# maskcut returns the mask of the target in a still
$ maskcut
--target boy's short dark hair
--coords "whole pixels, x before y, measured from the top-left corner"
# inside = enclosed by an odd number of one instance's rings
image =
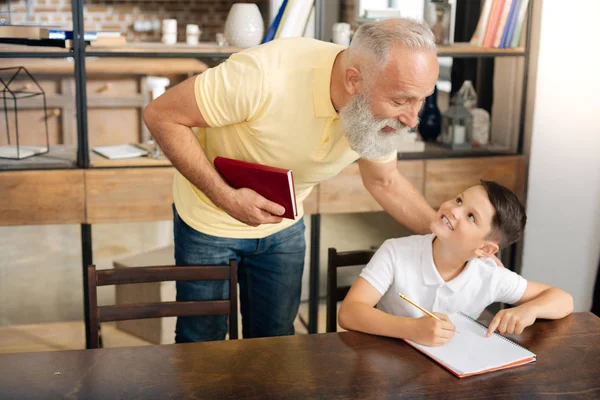
[[[500,248],[502,248],[516,242],[522,237],[526,223],[527,217],[524,207],[516,195],[509,189],[495,182],[491,181],[481,180],[481,184],[486,191],[489,199],[496,212],[492,219],[492,230],[488,236],[498,239]]]

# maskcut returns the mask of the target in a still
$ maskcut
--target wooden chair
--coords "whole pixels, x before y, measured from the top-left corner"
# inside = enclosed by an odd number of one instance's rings
[[[90,328],[91,348],[99,348],[98,324],[103,322],[150,318],[219,315],[229,315],[229,339],[238,339],[237,290],[237,275],[238,265],[236,260],[230,260],[229,265],[175,266],[139,267],[122,269],[96,270],[95,266],[89,266],[87,271],[88,281]],[[229,300],[174,302],[164,302],[105,306],[97,307],[97,286],[147,283],[151,282],[176,281],[213,280],[229,280],[230,296]]]
[[[327,299],[326,310],[327,314],[326,327],[327,332],[337,332],[337,303],[345,298],[351,286],[337,287],[337,274],[338,268],[350,267],[362,265],[366,265],[375,253],[374,250],[351,251],[338,253],[335,248],[328,248],[327,292]]]

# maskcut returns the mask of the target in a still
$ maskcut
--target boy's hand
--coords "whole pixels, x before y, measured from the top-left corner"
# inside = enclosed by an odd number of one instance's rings
[[[449,342],[453,336],[456,329],[455,327],[445,314],[437,313],[432,313],[441,319],[440,321],[429,316],[425,316],[417,319],[415,319],[415,331],[413,336],[411,339],[420,344],[427,346],[440,346]]]
[[[521,334],[526,327],[531,325],[536,321],[537,316],[534,310],[526,304],[513,308],[502,310],[496,314],[489,326],[486,336],[491,336],[496,329],[503,335],[507,333],[510,334]]]

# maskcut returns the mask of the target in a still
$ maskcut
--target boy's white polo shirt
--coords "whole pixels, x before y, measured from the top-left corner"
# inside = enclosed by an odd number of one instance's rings
[[[464,270],[451,281],[445,282],[440,275],[433,261],[432,244],[435,234],[428,234],[387,240],[376,253],[360,275],[381,293],[382,297],[377,306],[381,310],[390,314],[409,317],[422,317],[423,313],[399,297],[400,292],[421,306],[431,311],[447,314],[460,311],[476,319],[490,303],[499,302],[513,304],[520,300],[527,286],[527,281],[519,275],[505,268],[498,267],[491,261],[487,263],[477,258],[468,262]]]

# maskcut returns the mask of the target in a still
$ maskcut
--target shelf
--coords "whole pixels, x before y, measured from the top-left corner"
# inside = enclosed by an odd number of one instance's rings
[[[167,45],[159,43],[130,43],[124,46],[114,47],[86,47],[86,56],[91,57],[157,57],[180,58],[184,57],[199,58],[227,58],[232,54],[244,50],[244,48],[232,47],[220,47],[211,42],[205,42],[193,47],[185,44]],[[516,48],[502,49],[473,46],[468,43],[456,43],[451,46],[439,46],[439,56],[458,57],[480,57],[523,56],[527,53],[523,47]],[[2,44],[0,48],[0,58],[7,58],[22,57],[33,58],[38,57],[43,58],[52,57],[56,58],[72,56],[72,51],[62,48],[26,46]]]
[[[227,58],[232,54],[244,50],[243,48],[233,47],[220,47],[210,41],[194,46],[184,44],[166,45],[159,43],[130,43],[124,46],[114,47],[86,47],[86,56],[120,57],[118,56],[135,57],[146,57],[150,56],[171,57],[186,57],[221,58]]]
[[[502,156],[516,155],[516,151],[511,151],[507,148],[495,147],[475,147],[471,149],[459,150],[453,150],[435,143],[426,142],[424,151],[418,152],[398,152],[398,160],[409,160],[432,159],[445,159],[458,158]]]
[[[435,143],[426,143],[425,150],[420,152],[398,152],[398,160],[414,160],[437,159],[467,158],[476,157],[483,157],[506,156],[514,155],[517,153],[505,148],[494,148],[490,147],[476,148],[464,150],[452,150]],[[172,166],[171,162],[163,156],[159,159],[155,159],[148,157],[140,157],[127,159],[111,160],[99,155],[94,152],[90,152],[90,166],[97,168],[147,167],[155,167]]]
[[[0,58],[13,58],[17,57],[24,58],[63,58],[72,56],[71,50],[63,48],[54,47],[28,46],[20,45],[0,44]]]
[[[167,63],[157,63],[155,58],[96,58],[88,57],[86,60],[86,73],[89,75],[117,74],[122,75],[125,71],[131,75],[145,75],[184,74],[191,73],[195,74],[203,72],[208,69],[208,65],[201,61],[191,58],[172,59]],[[74,75],[74,60],[71,58],[43,60],[43,62],[33,59],[28,59],[16,58],[8,60],[0,60],[0,67],[19,66],[24,66],[31,74],[49,74]]]
[[[50,145],[50,149],[48,153],[27,158],[20,160],[4,159],[0,158],[0,171],[27,170],[63,169],[77,168],[77,150],[75,146],[59,145]]]
[[[438,55],[458,58],[463,57],[480,57],[519,56],[525,56],[525,51],[523,47],[515,48],[500,49],[496,48],[485,48],[477,46],[474,46],[468,43],[457,43],[447,46],[438,46],[439,51]]]

